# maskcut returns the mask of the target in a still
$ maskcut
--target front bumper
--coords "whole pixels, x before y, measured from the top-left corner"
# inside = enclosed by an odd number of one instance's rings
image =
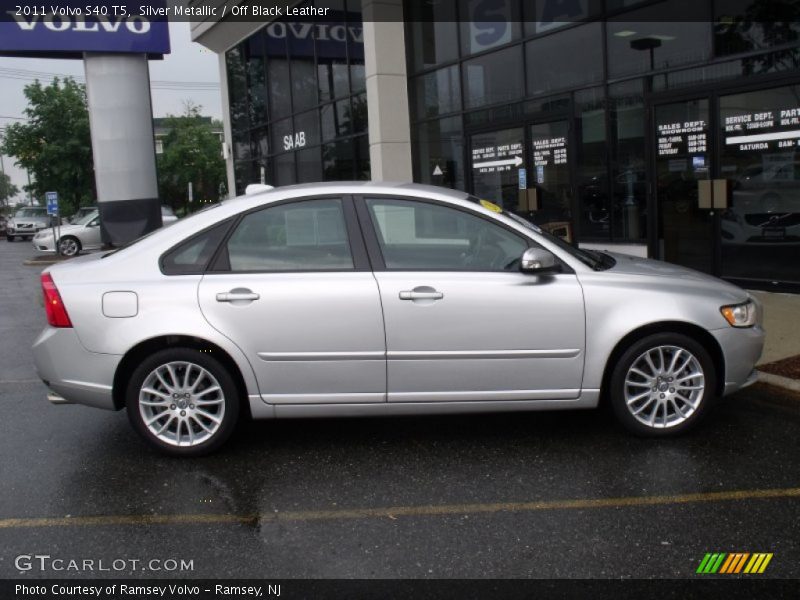
[[[87,351],[81,344],[74,329],[46,327],[34,342],[32,350],[37,373],[55,395],[50,401],[59,404],[70,403],[81,404],[115,411],[112,392],[114,375],[121,359],[122,355],[102,354]]]
[[[50,235],[43,238],[38,238],[34,237],[32,241],[35,250],[39,252],[50,253],[55,253],[56,249],[52,235]]]
[[[759,325],[747,328],[738,328],[732,327],[711,331],[722,349],[725,365],[725,379],[723,395],[732,393],[755,382],[755,366],[761,356],[764,344],[765,330]]]
[[[6,231],[6,235],[33,237],[44,228],[27,228],[11,227],[7,227]]]

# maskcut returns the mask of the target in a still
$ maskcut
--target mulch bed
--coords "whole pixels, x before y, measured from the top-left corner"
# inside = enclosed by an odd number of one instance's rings
[[[758,370],[788,378],[796,379],[800,379],[800,354],[792,357],[758,366]]]

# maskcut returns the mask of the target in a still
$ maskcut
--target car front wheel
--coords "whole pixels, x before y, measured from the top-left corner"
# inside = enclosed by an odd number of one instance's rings
[[[650,436],[666,436],[681,433],[695,426],[706,412],[713,401],[716,387],[716,375],[713,362],[707,350],[695,340],[682,334],[660,333],[648,336],[634,343],[624,352],[615,365],[610,383],[611,405],[619,421],[629,430],[639,435]]]
[[[214,357],[190,348],[170,348],[151,355],[140,364],[129,380],[126,397],[127,412],[132,425],[147,442],[164,453],[179,456],[197,456],[213,452],[226,441],[234,429],[239,413],[239,394],[231,374]]]
[[[81,250],[81,245],[79,240],[73,237],[66,237],[59,240],[59,251],[62,256],[72,257],[78,255]]]
[[[14,242],[15,240],[15,236],[13,235],[7,234],[6,237],[8,242]]]

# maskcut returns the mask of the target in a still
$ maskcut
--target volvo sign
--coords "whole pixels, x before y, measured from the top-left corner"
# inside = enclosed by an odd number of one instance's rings
[[[1,0],[3,12],[0,16],[0,53],[6,55],[29,56],[70,57],[81,58],[83,52],[128,53],[146,54],[153,58],[170,52],[167,20],[162,17],[147,18],[138,14],[133,14],[123,5],[79,6],[77,2],[62,2],[49,6],[17,5]]]
[[[124,244],[162,225],[155,165],[148,59],[159,58],[170,51],[166,0],[148,0],[145,5],[129,6],[104,2],[93,4],[83,0],[45,0],[40,4],[18,2],[14,0],[0,0],[0,55],[57,58],[83,58],[86,77],[86,92],[91,134],[95,182],[103,242],[112,245]]]

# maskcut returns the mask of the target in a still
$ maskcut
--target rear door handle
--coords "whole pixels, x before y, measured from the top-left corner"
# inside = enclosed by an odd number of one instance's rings
[[[216,293],[216,300],[219,302],[229,302],[233,303],[238,302],[249,302],[257,300],[261,297],[259,294],[245,288],[237,288],[225,293]]]
[[[399,298],[402,300],[439,300],[443,298],[445,294],[429,288],[423,291],[416,287],[414,290],[406,291],[399,291]]]

